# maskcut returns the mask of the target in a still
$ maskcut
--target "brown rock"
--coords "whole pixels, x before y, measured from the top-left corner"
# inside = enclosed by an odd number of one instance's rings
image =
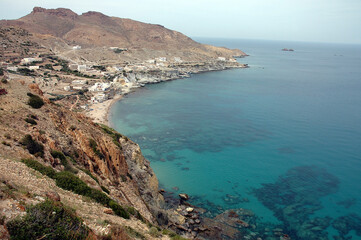
[[[103,211],[104,213],[112,215],[113,214],[113,210],[109,208],[105,208]]]
[[[187,194],[183,193],[179,194],[179,196],[181,199],[182,200],[186,201],[190,198],[189,197]]]
[[[47,192],[46,195],[46,197],[53,201],[58,202],[61,200],[60,195],[56,192]]]

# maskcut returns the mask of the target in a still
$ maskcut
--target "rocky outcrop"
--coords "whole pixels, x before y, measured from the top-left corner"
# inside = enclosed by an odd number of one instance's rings
[[[81,114],[75,113],[52,103],[47,103],[39,109],[33,109],[26,104],[28,99],[27,92],[31,91],[35,94],[41,94],[40,90],[34,83],[28,87],[15,80],[8,84],[9,94],[1,98],[1,105],[7,103],[7,110],[2,109],[0,128],[8,138],[10,147],[4,145],[0,145],[0,152],[17,159],[24,158],[37,158],[15,141],[20,139],[27,134],[44,146],[44,153],[42,157],[38,157],[39,161],[52,165],[56,169],[62,170],[64,166],[59,159],[50,154],[53,149],[66,155],[69,163],[80,169],[88,170],[97,179],[98,183],[81,172],[77,174],[85,182],[98,190],[102,186],[110,190],[110,195],[123,205],[133,207],[139,211],[143,217],[152,223],[156,223],[153,211],[162,205],[163,198],[158,192],[158,181],[148,162],[141,153],[139,146],[126,138],[114,139],[114,136],[108,133],[100,126],[95,124],[89,119]],[[33,116],[38,125],[23,124],[25,116]]]

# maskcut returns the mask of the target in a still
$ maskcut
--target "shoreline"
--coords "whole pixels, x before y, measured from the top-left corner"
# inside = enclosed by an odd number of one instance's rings
[[[124,95],[119,94],[114,96],[114,97],[115,98],[109,99],[101,103],[98,103],[91,105],[90,109],[92,109],[92,110],[85,113],[85,115],[89,117],[96,123],[104,124],[105,125],[109,126],[109,122],[108,119],[111,107],[118,101],[122,99]]]
[[[115,95],[114,98],[108,100],[101,103],[99,103],[91,105],[91,109],[93,109],[92,111],[86,112],[86,116],[90,117],[94,122],[104,124],[110,127],[111,127],[111,123],[109,122],[110,110],[115,103],[119,101],[126,95],[131,93],[135,91],[139,88],[141,88],[147,85],[148,84],[156,84],[164,82],[173,81],[186,78],[191,78],[193,74],[199,74],[213,72],[223,71],[237,69],[249,68],[248,64],[240,64],[239,66],[235,67],[229,67],[222,69],[211,69],[207,71],[199,71],[191,72],[189,76],[187,77],[183,77],[171,78],[154,81],[145,82],[138,86],[134,86],[123,93]]]

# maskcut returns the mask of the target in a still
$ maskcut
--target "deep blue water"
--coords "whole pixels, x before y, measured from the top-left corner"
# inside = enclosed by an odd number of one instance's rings
[[[198,74],[186,79],[146,86],[127,96],[113,106],[110,116],[110,122],[113,127],[139,144],[145,156],[149,159],[162,187],[175,193],[185,192],[192,196],[191,202],[207,208],[210,214],[216,215],[225,209],[244,208],[252,210],[262,221],[280,225],[292,232],[292,226],[298,226],[295,233],[299,239],[322,239],[318,237],[300,237],[299,224],[312,222],[313,226],[323,226],[322,230],[331,240],[333,235],[349,236],[361,240],[361,45],[355,45],[218,39],[196,39],[204,43],[242,49],[251,56],[237,60],[249,64],[250,68]],[[281,48],[294,48],[295,52],[282,52]],[[291,215],[284,214],[284,209],[294,209]],[[319,221],[313,221],[317,216]]]

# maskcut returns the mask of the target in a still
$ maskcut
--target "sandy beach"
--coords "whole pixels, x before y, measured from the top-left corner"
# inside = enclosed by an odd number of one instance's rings
[[[112,99],[110,99],[101,103],[97,103],[90,106],[91,111],[86,112],[86,115],[91,118],[92,118],[94,122],[103,124],[108,125],[108,117],[109,111],[112,105],[123,97],[123,95],[117,95]]]

